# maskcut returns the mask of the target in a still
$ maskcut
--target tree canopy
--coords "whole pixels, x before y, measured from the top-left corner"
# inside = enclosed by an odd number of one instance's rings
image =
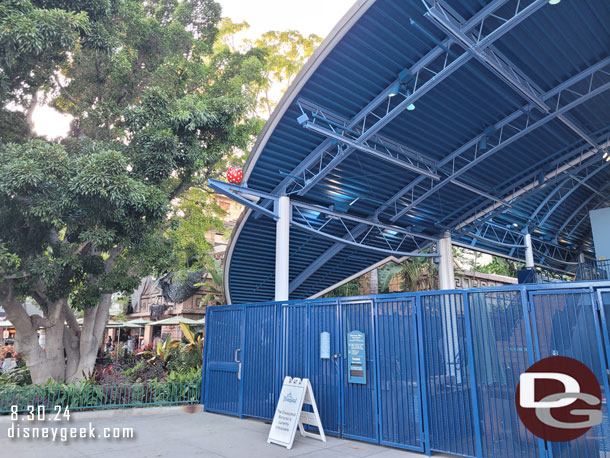
[[[184,250],[200,248],[201,240],[186,242],[179,230],[193,234],[202,227],[185,227],[177,217],[189,211],[211,219],[216,210],[196,188],[218,174],[227,162],[249,146],[262,123],[253,116],[257,93],[265,78],[266,51],[255,46],[245,52],[215,47],[221,7],[212,0],[179,1],[175,0],[50,1],[12,0],[0,4],[0,96],[3,102],[0,123],[19,126],[0,139],[0,303],[17,329],[16,351],[24,353],[35,383],[48,379],[78,379],[91,370],[108,316],[111,293],[118,291],[131,292],[145,273],[166,271],[185,261]],[[41,94],[56,108],[75,117],[69,137],[57,144],[36,137],[27,118]],[[28,317],[19,303],[24,296],[32,296],[42,308],[43,316]],[[47,329],[46,355],[37,344],[36,330],[39,326]],[[83,329],[76,324],[74,309],[84,311]]]

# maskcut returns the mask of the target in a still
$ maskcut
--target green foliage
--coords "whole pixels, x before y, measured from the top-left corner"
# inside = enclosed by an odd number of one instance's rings
[[[410,258],[402,264],[402,268],[401,275],[403,280],[402,285],[403,291],[413,292],[416,291],[426,291],[438,289],[438,268],[431,258],[420,258]]]
[[[518,262],[502,258],[497,256],[493,256],[492,262],[488,264],[483,266],[479,266],[477,270],[480,272],[485,273],[508,276],[517,278],[517,273],[520,267]]]
[[[23,275],[16,286],[21,294],[29,294],[36,285],[50,300],[69,296],[72,306],[81,310],[95,305],[102,294],[118,291],[132,292],[140,276],[203,263],[211,247],[203,235],[211,229],[221,230],[220,209],[211,204],[211,195],[203,186],[209,177],[217,177],[239,149],[245,150],[260,127],[260,121],[247,116],[256,102],[252,86],[263,84],[264,52],[254,48],[245,53],[226,50],[212,54],[220,13],[219,5],[211,0],[189,2],[112,0],[100,2],[53,1],[37,2],[15,1],[0,4],[0,44],[4,50],[0,62],[5,75],[20,74],[24,80],[6,90],[12,91],[27,84],[38,89],[59,69],[63,77],[52,81],[60,88],[51,102],[59,109],[76,117],[71,137],[59,144],[36,140],[0,144],[0,268],[4,274]],[[40,81],[24,83],[33,69],[17,65],[22,57],[25,63],[37,60],[33,54],[49,57],[48,65],[40,70]]]
[[[357,296],[361,294],[361,279],[358,278],[341,285],[325,294],[324,297],[329,298],[342,297]]]
[[[378,269],[378,287],[379,293],[385,293],[389,292],[390,283],[393,277],[401,272],[404,267],[399,264],[391,262]]]
[[[285,92],[307,60],[323,40],[315,34],[305,36],[294,30],[286,31],[269,31],[254,42],[256,46],[266,50],[268,54],[268,63],[266,67],[266,81],[261,87],[261,103],[270,114],[277,102],[270,91],[272,86],[281,85],[281,95]]]
[[[35,89],[46,83],[57,66],[67,60],[67,53],[75,48],[80,37],[86,37],[91,30],[91,23],[86,11],[76,11],[53,7],[52,2],[36,2],[28,0],[5,0],[0,5],[0,45],[2,49],[0,53],[0,104],[4,104],[12,93],[20,100]]]
[[[18,366],[12,370],[7,373],[0,374],[0,387],[13,386],[26,386],[31,385],[32,382],[30,373],[28,369],[24,366]]]
[[[210,275],[209,279],[201,285],[207,287],[210,291],[201,300],[200,306],[206,305],[212,301],[212,305],[222,305],[226,304],[224,293],[224,277],[221,263],[216,258],[209,258],[207,270]]]

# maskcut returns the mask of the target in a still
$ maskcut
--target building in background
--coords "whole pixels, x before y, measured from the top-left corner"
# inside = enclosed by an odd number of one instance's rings
[[[173,317],[183,317],[195,320],[204,319],[207,306],[215,303],[216,290],[222,291],[222,287],[215,288],[210,285],[212,280],[210,272],[188,272],[188,278],[173,282],[171,275],[158,279],[147,277],[143,279],[139,287],[132,295],[125,315],[128,320],[141,319],[150,320],[154,323],[145,326],[139,345],[143,346],[153,342],[157,337],[164,339],[169,335],[173,339],[179,339],[183,336],[179,325],[157,326],[154,322]],[[213,257],[221,263],[227,248],[230,232],[234,227],[241,213],[243,206],[222,195],[216,194],[217,204],[227,213],[225,214],[223,232],[211,231],[205,235],[207,241],[213,245]],[[127,338],[128,333],[124,333],[122,340]],[[137,334],[136,330],[131,333]],[[194,286],[200,284],[204,286]]]

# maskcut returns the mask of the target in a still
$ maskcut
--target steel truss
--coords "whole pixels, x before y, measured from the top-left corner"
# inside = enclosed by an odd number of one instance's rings
[[[530,198],[536,193],[558,182],[559,186],[553,190],[541,204],[539,208],[551,204],[553,212],[573,191],[575,187],[561,187],[565,184],[571,183],[573,179],[581,186],[590,177],[595,175],[600,168],[598,157],[589,157],[589,159],[573,169],[566,179],[567,172],[563,171],[532,187],[526,192],[521,193],[509,200],[515,205],[526,199]],[[536,225],[525,226],[524,230],[530,232],[536,253],[542,256],[546,254],[551,260],[565,264],[571,264],[577,257],[578,253],[571,249],[560,245],[555,236],[549,239],[537,236]],[[484,231],[485,242],[505,246],[501,243],[496,243],[488,237],[488,229],[490,225],[505,232],[504,226],[494,221],[494,217],[506,210],[500,206],[496,206],[491,211],[488,207],[487,212],[480,212],[477,219],[472,220],[457,226],[457,234],[463,234],[474,239],[480,239]],[[491,233],[497,241],[495,228]],[[562,189],[566,192],[554,192],[558,189]],[[545,264],[544,259],[540,259],[539,263]],[[557,196],[553,202],[551,196]],[[511,232],[517,232],[509,228]]]
[[[334,140],[335,145],[323,152],[319,157],[313,167],[302,170],[299,182],[295,182],[298,195],[303,195],[317,175],[337,158],[345,154],[350,147],[404,168],[437,180],[440,178],[436,172],[435,163],[422,155],[398,143],[379,135],[372,135],[368,140],[358,141],[362,136],[362,126],[349,127],[350,121],[332,113],[327,109],[300,98],[297,102],[302,114],[298,120],[303,127]],[[366,126],[366,116],[362,123]]]
[[[362,125],[358,143],[367,141],[401,113],[471,59],[471,54],[461,51],[450,38],[441,42],[410,68],[403,70],[397,78],[346,124],[351,129]],[[331,139],[326,139],[316,148],[276,186],[272,193],[277,194],[285,192],[286,188],[302,178],[305,170],[315,170],[320,158],[328,149],[332,149],[336,146]],[[492,43],[498,39],[544,4],[545,0],[536,0],[537,7],[531,7],[518,11],[508,22],[486,36],[486,41]],[[349,145],[343,153],[327,163],[314,175],[309,174],[309,181],[300,188],[300,195],[304,194],[323,178],[329,172],[357,149]],[[464,30],[468,31],[480,28],[485,20],[506,4],[507,0],[494,0],[465,22]]]
[[[567,148],[546,159],[544,163],[535,164],[525,171],[526,175],[516,181],[508,182],[502,185],[496,193],[505,197],[505,201],[511,202],[514,206],[522,196],[530,197],[532,192],[537,192],[543,187],[547,188],[559,178],[565,178],[566,173],[574,173],[574,170],[592,158],[595,162],[600,163],[595,153],[585,145],[575,148]],[[500,209],[505,210],[502,206],[494,204],[490,205],[484,201],[470,211],[475,214],[465,219],[461,216],[451,220],[455,215],[462,215],[469,205],[463,205],[439,220],[439,223],[460,228],[477,220],[493,211]],[[549,170],[545,175],[541,175],[540,169]],[[606,141],[603,145],[608,146],[610,142]],[[447,219],[451,222],[446,223]]]
[[[600,199],[598,194],[592,194],[569,216],[555,234],[556,237],[564,233],[566,237],[570,238],[580,226],[589,216],[589,212],[600,207],[602,204],[610,205],[610,200],[605,196]],[[599,190],[599,193],[602,193],[610,188],[610,183],[608,183]]]
[[[421,250],[432,242],[437,242],[436,238],[410,231],[400,227],[383,223],[373,219],[367,219],[337,211],[321,206],[313,205],[291,199],[291,226],[299,229],[344,245],[394,256],[433,257],[438,257],[438,253],[421,253],[417,251],[411,251],[404,247],[413,247],[417,250]],[[255,199],[267,199],[275,202],[279,198],[268,193],[212,179],[207,182],[211,189],[228,197],[263,215],[275,220],[278,219],[277,212],[269,210],[258,203]],[[336,234],[345,230],[346,234],[343,238]]]
[[[507,227],[492,221],[485,221],[471,231],[464,231],[458,234],[458,240],[469,240],[472,248],[476,247],[478,241],[511,249],[509,254],[512,258],[516,250],[525,248],[523,232],[520,232],[514,228]],[[544,240],[531,234],[532,244],[534,253],[538,258],[538,264],[553,267],[545,259],[549,259],[564,265],[573,263],[577,256],[575,252],[550,241]]]
[[[453,39],[447,38],[417,63],[409,69],[407,85],[399,78],[391,84],[350,121],[341,120],[341,126],[357,131],[361,140],[363,135],[365,141],[378,135],[378,130],[398,114],[396,108],[404,109],[449,75],[473,56],[471,52],[464,52],[455,58],[455,44]],[[437,172],[446,174],[449,179],[441,181],[439,189],[456,178],[453,172],[461,170],[457,164],[465,160],[471,167],[488,156],[478,148],[480,142],[484,137],[489,145],[494,147],[493,154],[509,144],[505,140],[514,141],[541,125],[538,121],[547,122],[554,118],[544,119],[534,113],[537,105],[532,102],[497,124],[491,138],[488,131],[482,133],[451,154],[437,166],[445,169]],[[550,113],[542,113],[559,117],[575,106],[607,89],[606,85],[599,87],[594,83],[593,74],[607,75],[610,58],[593,66],[543,95],[542,99],[553,107]],[[355,150],[352,146],[344,147],[341,156],[332,163],[333,158],[321,163],[320,158],[329,147],[338,150],[336,139],[327,138],[290,172],[274,190],[272,194],[277,194],[289,188],[293,192],[298,189],[303,195],[335,166]],[[393,209],[394,221],[410,210],[404,210],[400,216],[395,217],[403,209],[399,199],[410,193],[411,197],[407,204],[413,203],[417,196],[433,187],[433,178],[420,176],[387,201],[375,213],[375,217],[389,209]],[[534,2],[524,9],[513,8],[513,16],[506,18],[502,25],[485,36],[478,32],[477,42],[483,49],[548,2],[544,0]],[[508,3],[508,0],[499,0],[491,3],[462,26],[462,31],[483,30],[484,21],[493,15],[499,8]],[[318,268],[342,250],[347,245],[336,243],[291,283],[290,290],[294,290]],[[545,247],[545,242],[534,238],[533,242],[537,253],[559,260],[570,256],[554,253],[563,248],[554,246]],[[496,197],[491,195],[482,197],[496,201],[493,208],[506,207],[511,200],[505,197]],[[410,150],[405,155],[412,160],[419,158],[417,153]],[[395,97],[388,97],[397,83],[401,86]],[[500,196],[522,191],[515,186]],[[412,92],[410,84],[414,83],[414,75],[418,75],[417,87]],[[562,158],[565,165],[575,154]],[[574,90],[583,97],[574,100]],[[426,180],[432,182],[429,186],[422,185]],[[334,126],[339,133],[346,131]]]
[[[521,95],[543,113],[550,113],[552,109],[543,98],[543,91],[522,71],[491,44],[483,45],[480,35],[463,31],[463,19],[447,6],[444,0],[432,0],[433,6],[429,7],[426,15],[438,27],[445,32],[504,82],[513,90]],[[563,113],[556,117],[584,140],[599,151],[602,149],[577,123],[569,119]],[[521,5],[520,1],[516,5],[517,9]]]
[[[599,191],[586,182],[608,167],[610,163],[606,162],[601,166],[598,161],[594,161],[578,173],[571,174],[550,192],[549,194],[539,205],[528,220],[527,224],[532,231],[535,228],[543,228],[546,222],[553,214],[574,192],[582,186],[587,188],[595,195],[607,200]]]
[[[439,162],[439,167],[449,166],[447,177],[436,184],[428,180],[429,184],[425,185],[426,177],[420,177],[412,182],[406,189],[410,194],[403,201],[390,221],[395,222],[425,200],[480,163],[514,142],[561,115],[610,88],[610,59],[606,59],[601,62],[567,81],[556,88],[546,93],[543,97],[553,107],[549,113],[542,112],[531,105],[517,111],[495,125],[493,134],[483,133],[471,140]],[[482,150],[480,145],[482,137],[486,137],[487,149]],[[589,155],[596,155],[600,148],[597,144]],[[501,196],[506,201],[511,201],[507,197]]]
[[[514,207],[521,202],[530,198],[538,192],[552,188],[556,183],[569,182],[573,179],[579,185],[587,181],[583,178],[594,176],[600,168],[606,167],[599,164],[599,158],[594,155],[592,156],[588,153],[583,153],[578,158],[566,163],[561,160],[556,161],[554,170],[546,175],[544,180],[540,180],[539,174],[529,175],[526,181],[535,180],[507,197]],[[493,218],[497,215],[506,211],[506,208],[501,205],[494,204],[477,213],[466,220],[461,222],[458,220],[453,221],[450,226],[460,230],[467,228],[475,227]],[[562,194],[564,199],[570,196],[566,193],[571,191],[568,190]],[[547,197],[549,201],[553,196],[553,191]],[[524,224],[528,230],[529,218],[526,216],[528,223]],[[559,206],[555,205],[552,206],[553,211]],[[541,208],[547,203],[543,201]],[[535,225],[529,229],[535,229]]]

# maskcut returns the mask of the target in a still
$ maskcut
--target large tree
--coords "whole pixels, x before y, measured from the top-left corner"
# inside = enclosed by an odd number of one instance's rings
[[[78,380],[92,370],[108,317],[112,292],[133,290],[142,274],[166,271],[181,260],[173,244],[181,238],[169,236],[177,227],[175,204],[179,199],[201,208],[195,189],[220,171],[237,151],[246,149],[261,122],[251,117],[258,87],[264,82],[265,52],[256,47],[244,52],[214,47],[221,8],[213,0],[159,0],[53,1],[13,0],[0,4],[0,57],[0,100],[25,109],[22,114],[2,108],[0,122],[22,121],[12,134],[0,137],[0,304],[16,327],[16,350],[24,355],[34,383],[54,380]],[[35,138],[26,121],[28,110],[42,93],[55,107],[75,117],[69,138],[57,144]],[[40,306],[43,314],[29,317],[20,304],[25,296],[32,296]],[[46,328],[46,352],[38,345],[37,328]],[[84,321],[81,329],[76,322],[75,311],[83,311]],[[28,50],[29,54],[21,57],[20,50]],[[18,31],[10,24],[20,24]]]

